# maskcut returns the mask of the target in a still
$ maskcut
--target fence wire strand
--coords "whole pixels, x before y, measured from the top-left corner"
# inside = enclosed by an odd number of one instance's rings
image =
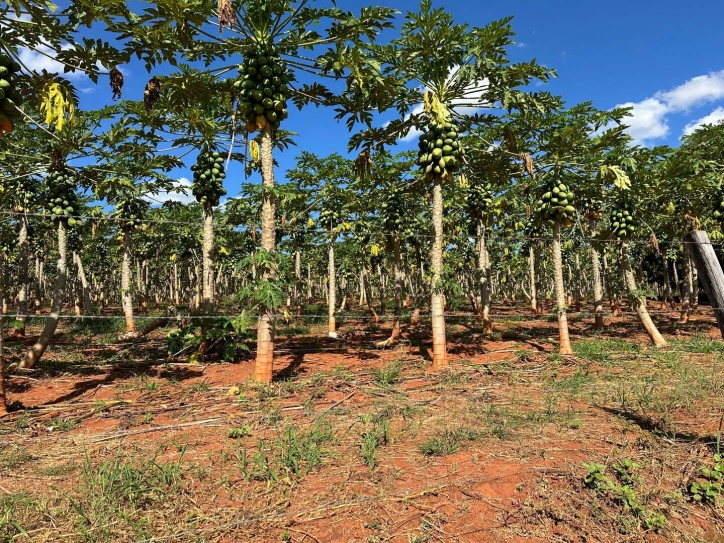
[[[484,236],[487,241],[501,243],[543,241],[551,241],[553,238],[552,234],[543,236],[509,235],[500,235],[494,232],[490,232]],[[623,241],[632,244],[652,245],[652,238],[627,238],[622,240],[614,239],[578,236],[563,236],[563,240],[574,240],[584,243],[606,243],[617,244]],[[200,217],[198,221],[185,221],[161,219],[133,219],[134,222],[149,224],[176,225],[201,227],[204,221]],[[403,232],[398,232],[379,230],[367,230],[356,232],[350,229],[331,232],[339,236],[348,235],[372,235],[391,236],[398,235],[402,238],[409,237]],[[309,234],[329,235],[330,231],[326,229],[276,225],[276,230],[287,232],[301,232]],[[120,217],[79,215],[68,215],[64,217],[85,221],[101,221],[121,223],[128,221]],[[657,245],[681,245],[696,244],[701,245],[724,246],[724,241],[713,241],[703,244],[697,241],[675,240],[657,240]],[[261,230],[261,224],[233,224],[222,222],[213,222],[213,226],[217,228],[248,230]],[[21,214],[27,217],[34,217],[52,221],[50,214],[45,213],[19,212],[0,210],[0,216],[13,218]],[[434,238],[433,234],[414,232],[414,238]],[[469,234],[468,239],[477,237]],[[345,222],[352,223],[357,222],[352,220]]]

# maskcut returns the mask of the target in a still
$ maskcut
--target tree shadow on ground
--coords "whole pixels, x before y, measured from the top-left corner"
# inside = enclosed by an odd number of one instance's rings
[[[651,433],[652,435],[674,441],[686,443],[700,443],[704,444],[715,452],[715,447],[717,440],[716,436],[711,435],[705,436],[696,433],[682,432],[676,431],[667,426],[665,422],[661,420],[656,420],[651,417],[626,409],[598,406],[599,409],[615,416],[620,417],[634,424],[643,430]]]

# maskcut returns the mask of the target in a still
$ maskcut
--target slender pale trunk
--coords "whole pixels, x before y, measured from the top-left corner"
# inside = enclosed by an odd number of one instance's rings
[[[5,386],[4,352],[4,340],[3,335],[4,313],[0,312],[0,417],[2,417],[8,413],[7,408],[7,402]],[[3,252],[0,250],[0,270],[4,269],[5,265],[3,258]],[[0,290],[3,288],[4,280],[3,276],[0,272]]]
[[[542,241],[539,240],[535,242],[533,251],[534,257],[536,291],[539,297],[536,314],[541,315],[544,313],[544,308],[546,299],[546,295],[543,278],[545,271],[545,267],[542,262],[541,249]]]
[[[194,307],[197,311],[202,307],[203,287],[203,279],[200,264],[197,260],[194,265],[193,271],[194,285],[195,283],[194,294]]]
[[[687,250],[687,254],[689,254],[689,264],[691,271],[691,306],[692,310],[696,309],[698,308],[699,290],[698,271],[696,267],[693,263],[693,260]]]
[[[490,259],[485,237],[486,232],[484,223],[482,218],[478,218],[476,223],[478,242],[478,265],[479,283],[481,299],[480,311],[482,316],[483,326],[483,333],[490,334],[493,330],[490,315]]]
[[[386,301],[385,282],[381,264],[380,262],[377,267],[379,282],[380,312],[383,316],[386,315]]]
[[[603,314],[603,287],[601,277],[601,273],[599,261],[599,255],[597,250],[593,244],[591,244],[591,255],[593,282],[594,306],[595,318],[594,329],[599,330],[603,329],[604,325]],[[590,231],[595,232],[595,224],[594,220],[590,220]]]
[[[538,314],[538,294],[536,274],[536,256],[532,243],[529,247],[529,253],[528,257],[529,269],[530,297],[530,305],[531,309],[534,314]]]
[[[681,282],[679,278],[677,266],[676,259],[672,259],[672,265],[674,282],[676,287],[676,291],[678,294],[680,302],[683,304],[683,297],[684,299],[683,293],[682,286]]]
[[[393,324],[390,337],[377,345],[387,347],[393,345],[399,341],[401,330],[401,317],[403,306],[403,285],[405,278],[400,249],[400,242],[398,234],[393,234],[391,238],[394,262],[394,301],[395,307]]]
[[[665,307],[668,305],[673,309],[677,309],[673,298],[671,286],[670,282],[669,269],[669,265],[668,260],[665,255],[663,258],[663,267],[664,293],[664,302],[663,306]]]
[[[303,282],[302,273],[302,269],[301,250],[298,246],[295,251],[295,276],[294,295],[295,303],[301,310],[301,303],[300,301]]]
[[[212,206],[205,204],[204,209],[203,240],[203,251],[202,255],[203,265],[203,310],[206,315],[210,315],[214,310],[215,299],[214,286],[214,226],[213,222],[214,218],[214,212]]]
[[[363,275],[363,286],[364,284],[366,302],[368,309],[372,315],[372,322],[376,324],[379,322],[379,318],[375,310],[373,302],[373,297],[372,290],[369,278],[371,273],[364,267],[362,271]]]
[[[125,320],[126,330],[126,334],[135,331],[135,324],[133,302],[132,272],[131,268],[132,254],[132,238],[130,230],[124,228],[123,233],[123,248],[124,250],[122,264],[121,286],[122,296],[122,303]]]
[[[328,331],[330,336],[336,337],[336,322],[335,318],[336,296],[336,272],[334,248],[334,240],[330,238],[328,252]]]
[[[62,306],[62,299],[67,277],[67,230],[65,224],[61,221],[58,225],[57,233],[58,239],[58,248],[59,256],[57,266],[57,275],[53,290],[51,311],[45,323],[42,333],[36,342],[27,352],[20,364],[21,368],[33,368],[42,356],[47,348],[56,330],[59,319]]]
[[[630,303],[635,309],[640,320],[651,340],[656,347],[666,346],[668,344],[661,335],[652,320],[643,301],[643,297],[638,292],[634,273],[631,266],[628,251],[628,242],[623,241],[620,245],[620,264],[628,294]]]
[[[262,181],[263,187],[261,249],[271,253],[275,251],[276,234],[275,225],[275,200],[272,190],[275,185],[272,154],[273,142],[271,126],[267,125],[261,132],[261,159]],[[273,307],[262,308],[257,331],[257,355],[255,369],[255,375],[258,380],[264,382],[271,382],[273,371],[275,330],[275,311]],[[274,280],[270,269],[265,269],[263,273],[263,280],[270,281]]]
[[[444,295],[440,282],[443,270],[443,208],[442,179],[436,176],[434,181],[432,218],[434,235],[431,254],[431,260],[433,276],[432,281],[431,311],[433,343],[433,367],[448,367],[446,348],[446,337],[444,307]]]
[[[28,279],[28,251],[29,247],[28,238],[28,228],[27,217],[23,212],[19,216],[20,227],[18,239],[18,249],[19,253],[18,264],[18,276],[19,288],[17,296],[17,300],[18,314],[15,320],[14,329],[14,335],[21,337],[25,335],[25,325],[27,317],[27,308],[29,280]]]
[[[79,281],[82,287],[83,303],[83,308],[86,314],[92,314],[93,311],[90,293],[90,287],[82,262],[80,255],[74,252],[73,255],[73,259],[76,266]]]
[[[579,254],[578,249],[576,249],[575,260],[575,274],[573,283],[574,285],[574,290],[575,308],[576,312],[581,312],[582,294],[582,275],[580,263],[580,258]]]
[[[35,274],[33,284],[34,296],[34,308],[36,313],[38,313],[40,309],[42,304],[41,299],[41,286],[42,266],[40,257],[37,253],[35,256]]]
[[[178,265],[175,261],[173,267],[173,272],[174,302],[176,306],[180,305],[180,280],[178,270]]]
[[[685,247],[682,261],[684,274],[682,293],[682,300],[681,313],[679,321],[681,323],[688,323],[690,314],[692,298],[692,276],[691,261],[686,248]]]
[[[76,265],[76,276],[75,280],[71,282],[72,287],[71,292],[73,298],[74,304],[74,312],[76,316],[81,316],[82,312],[80,296],[81,296],[78,275]],[[73,256],[73,262],[75,265],[75,259]]]
[[[556,307],[559,330],[559,353],[564,355],[573,353],[570,341],[567,318],[566,296],[563,278],[563,271],[560,230],[560,224],[557,220],[553,227],[553,245],[552,249],[555,293],[556,297]]]

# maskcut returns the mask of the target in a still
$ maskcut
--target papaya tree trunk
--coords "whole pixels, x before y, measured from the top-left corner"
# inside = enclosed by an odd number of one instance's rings
[[[699,290],[698,270],[694,264],[691,256],[687,251],[689,263],[691,270],[691,309],[694,310],[698,308]]]
[[[482,218],[478,218],[476,222],[477,235],[478,239],[478,265],[479,283],[481,299],[481,304],[480,306],[483,324],[483,333],[488,334],[492,333],[492,322],[490,316],[490,261],[485,236],[485,226]]]
[[[132,269],[131,271],[132,251],[132,238],[130,230],[124,228],[123,233],[123,253],[121,281],[122,303],[125,320],[126,333],[130,333],[136,330],[134,315],[133,302]]]
[[[538,294],[536,272],[536,257],[534,248],[532,244],[530,244],[529,249],[528,261],[529,267],[530,299],[530,305],[531,311],[535,314],[537,314],[539,305],[538,300]]]
[[[57,229],[58,247],[59,256],[57,266],[57,274],[53,290],[51,311],[46,321],[42,332],[35,344],[28,351],[18,367],[30,369],[34,367],[43,355],[50,343],[58,324],[62,306],[62,300],[67,278],[67,232],[65,224],[61,221],[58,225]]]
[[[4,350],[4,340],[3,335],[4,314],[0,309],[0,418],[7,414],[7,402],[5,386]],[[5,264],[3,260],[3,252],[0,250],[0,270],[4,269]],[[4,282],[1,273],[0,275],[0,283]],[[0,284],[0,289],[2,289],[2,284]]]
[[[18,313],[14,327],[14,334],[19,337],[25,336],[25,325],[27,317],[28,285],[29,287],[28,272],[28,251],[29,247],[28,238],[28,226],[27,217],[23,212],[19,216],[20,227],[18,239],[18,249],[19,253],[18,262],[18,280],[19,284],[18,299]]]
[[[335,318],[336,298],[336,272],[334,246],[334,240],[330,238],[328,252],[328,332],[331,337],[336,337],[336,322]]]
[[[74,252],[73,257],[77,270],[82,289],[83,301],[84,310],[86,314],[92,314],[93,311],[90,293],[90,288],[80,254]]]
[[[552,249],[555,293],[556,297],[556,308],[559,330],[559,353],[564,355],[573,353],[570,341],[567,318],[567,306],[566,294],[564,285],[560,228],[560,224],[557,220],[553,227],[553,245]]]
[[[691,308],[692,292],[692,272],[690,259],[686,249],[684,249],[683,254],[682,265],[684,273],[684,278],[683,280],[681,313],[679,321],[681,323],[688,323]]]
[[[582,295],[582,273],[580,263],[580,258],[579,254],[578,249],[576,249],[575,258],[575,275],[573,279],[574,292],[575,308],[576,313],[581,311]]]
[[[440,284],[443,270],[443,206],[442,179],[436,176],[434,181],[432,218],[434,234],[431,255],[432,272],[431,299],[431,311],[433,343],[433,367],[448,367],[446,348],[446,337],[444,307],[444,297],[443,290]]]
[[[40,257],[37,253],[35,256],[35,261],[33,287],[34,309],[37,315],[42,305],[41,296],[42,298],[42,265]]]
[[[546,299],[546,295],[544,283],[544,279],[545,267],[542,260],[541,251],[542,241],[536,241],[533,249],[535,270],[536,291],[538,295],[538,304],[536,313],[541,316],[544,312],[544,308]]]
[[[403,285],[405,280],[405,276],[402,268],[403,266],[400,248],[400,240],[398,234],[393,234],[391,238],[394,262],[394,316],[392,329],[390,337],[386,340],[378,343],[378,347],[388,347],[395,344],[399,341],[401,330],[401,316],[403,308]]]
[[[676,309],[676,305],[673,296],[670,282],[669,267],[669,263],[667,257],[663,255],[663,266],[664,294],[664,307],[667,305],[673,309]]]
[[[275,209],[275,199],[272,191],[275,186],[273,156],[273,142],[271,126],[267,125],[261,130],[261,167],[263,191],[261,231],[261,249],[270,253],[275,252],[276,238]],[[257,355],[255,365],[255,378],[262,382],[271,382],[273,372],[275,329],[275,309],[271,307],[262,307],[260,315],[257,333]],[[265,267],[263,271],[263,280],[268,281],[274,280],[271,270]]]
[[[215,301],[214,282],[214,212],[211,205],[204,205],[203,237],[202,261],[203,267],[203,312],[207,315],[211,314],[214,310]]]
[[[638,292],[635,276],[631,266],[628,250],[629,244],[627,241],[622,241],[619,250],[621,268],[630,303],[635,309],[640,321],[648,334],[653,344],[658,347],[666,346],[668,344],[661,335],[652,320],[643,301],[643,296]]]
[[[593,283],[594,305],[595,320],[594,325],[594,330],[600,330],[604,328],[603,309],[603,289],[599,259],[599,255],[595,246],[591,243],[591,256]],[[591,218],[590,223],[590,230],[593,234],[595,230],[595,222]]]
[[[301,251],[301,247],[296,247],[295,252],[295,273],[294,296],[294,302],[301,310],[301,292],[303,287]]]
[[[363,277],[363,281],[365,292],[366,303],[368,307],[368,309],[372,315],[372,322],[376,324],[379,322],[379,318],[374,307],[373,301],[373,297],[372,288],[370,282],[370,272],[365,268],[362,269]]]
[[[178,264],[174,261],[173,270],[173,275],[174,297],[174,302],[176,306],[180,305],[180,280],[178,270]]]

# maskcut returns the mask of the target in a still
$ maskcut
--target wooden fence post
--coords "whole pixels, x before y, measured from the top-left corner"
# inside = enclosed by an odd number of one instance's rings
[[[691,230],[683,239],[688,249],[715,314],[720,332],[724,339],[724,273],[715,253],[714,249],[706,232],[702,230]]]

